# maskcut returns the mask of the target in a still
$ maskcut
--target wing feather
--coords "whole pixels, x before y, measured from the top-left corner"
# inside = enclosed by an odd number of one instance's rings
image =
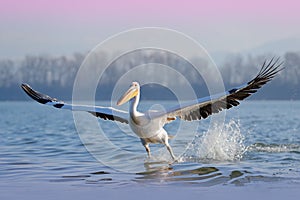
[[[232,89],[224,93],[198,99],[195,101],[189,102],[182,105],[178,105],[169,109],[165,112],[158,115],[155,117],[164,117],[171,118],[178,117],[183,120],[191,121],[204,119],[213,114],[221,111],[225,109],[229,109],[239,105],[241,101],[248,97],[255,92],[265,84],[275,77],[275,75],[283,69],[281,66],[283,62],[279,62],[279,59],[272,58],[268,63],[265,61],[262,66],[257,76],[247,83],[238,87]]]
[[[33,89],[27,84],[22,84],[21,86],[24,91],[33,99],[38,102],[42,104],[53,106],[53,107],[61,109],[65,109],[75,111],[85,111],[90,113],[97,117],[98,117],[105,120],[110,120],[117,121],[128,124],[128,112],[120,110],[110,107],[92,106],[80,105],[76,105],[68,104],[55,98],[53,98],[47,95],[41,93]]]

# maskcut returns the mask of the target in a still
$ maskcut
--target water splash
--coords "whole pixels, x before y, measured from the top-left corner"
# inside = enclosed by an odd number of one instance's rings
[[[242,134],[240,128],[239,122],[235,122],[233,119],[226,124],[222,127],[217,125],[213,125],[208,131],[201,135],[196,136],[193,142],[189,144],[186,151],[183,156],[182,155],[183,160],[195,160],[203,162],[216,161],[233,161],[240,160],[243,156],[247,149],[244,143],[245,138]]]
[[[300,145],[296,144],[270,144],[258,143],[254,143],[248,147],[248,151],[264,152],[273,153],[300,153]]]

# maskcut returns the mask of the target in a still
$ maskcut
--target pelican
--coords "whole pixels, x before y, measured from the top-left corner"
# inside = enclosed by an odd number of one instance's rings
[[[160,143],[165,145],[171,156],[174,161],[177,160],[169,143],[169,136],[164,128],[165,124],[169,123],[179,118],[179,119],[188,121],[204,119],[213,114],[239,105],[239,101],[243,100],[255,92],[269,81],[274,78],[277,73],[284,68],[279,67],[283,64],[278,62],[279,59],[275,60],[273,59],[268,62],[265,61],[257,75],[250,81],[238,87],[233,88],[223,93],[197,99],[194,101],[189,101],[183,104],[168,108],[164,111],[156,111],[138,112],[138,106],[140,98],[140,86],[138,82],[133,82],[128,90],[120,98],[117,102],[118,106],[123,104],[129,101],[129,112],[109,107],[67,104],[57,99],[41,93],[32,89],[28,84],[22,84],[21,87],[31,98],[40,103],[60,109],[65,109],[75,111],[85,111],[105,120],[112,120],[128,124],[133,132],[139,137],[149,157],[151,156],[149,144],[152,143]]]

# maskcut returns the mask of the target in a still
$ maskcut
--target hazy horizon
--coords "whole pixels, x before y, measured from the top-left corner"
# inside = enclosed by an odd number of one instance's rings
[[[145,27],[162,27],[177,30],[191,37],[206,48],[209,53],[222,52],[235,53],[250,50],[275,41],[287,40],[300,37],[300,28],[299,24],[300,14],[298,10],[300,4],[297,0],[279,1],[262,1],[256,0],[248,2],[233,0],[221,1],[203,1],[189,0],[184,2],[167,0],[162,2],[157,0],[139,2],[135,0],[117,1],[78,1],[64,0],[44,1],[30,0],[26,1],[8,0],[2,0],[0,10],[1,35],[0,40],[0,59],[10,58],[14,59],[30,55],[69,55],[75,52],[88,52],[98,44],[111,36],[130,29]]]

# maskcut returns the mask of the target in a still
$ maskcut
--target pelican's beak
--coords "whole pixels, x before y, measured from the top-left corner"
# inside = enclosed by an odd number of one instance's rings
[[[117,105],[119,106],[127,102],[134,97],[138,95],[138,88],[135,86],[131,86],[123,96],[118,100]]]

